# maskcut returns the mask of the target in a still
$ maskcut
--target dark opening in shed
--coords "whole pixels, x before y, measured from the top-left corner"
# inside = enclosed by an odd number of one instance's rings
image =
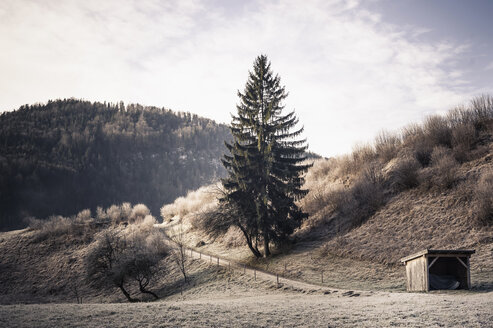
[[[470,263],[469,259],[474,250],[439,250],[427,249],[401,259],[406,266],[407,286],[407,291],[427,291],[435,289],[471,289],[470,274]]]

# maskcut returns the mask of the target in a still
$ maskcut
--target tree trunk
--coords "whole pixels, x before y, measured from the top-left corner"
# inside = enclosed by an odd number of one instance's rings
[[[140,300],[132,298],[130,294],[126,291],[123,285],[123,283],[119,284],[118,286],[129,302],[137,302]]]
[[[145,288],[139,280],[139,288],[142,293],[144,293],[152,295],[155,299],[159,299],[159,297],[153,292],[145,289]]]
[[[240,225],[237,225],[240,229],[246,238],[247,244],[252,253],[258,258],[262,257],[262,255],[257,249],[253,247],[252,241],[245,229]]]
[[[263,240],[264,238],[264,255],[265,257],[269,257],[271,254],[269,246],[269,239],[267,233],[264,233]]]

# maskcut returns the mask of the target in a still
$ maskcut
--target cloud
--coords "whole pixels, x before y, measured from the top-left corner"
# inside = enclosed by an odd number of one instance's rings
[[[290,94],[286,102],[287,108],[296,110],[303,124],[312,150],[328,155],[347,152],[354,143],[371,139],[381,128],[396,129],[411,121],[418,121],[426,114],[448,108],[470,97],[471,91],[467,81],[458,81],[462,73],[455,61],[466,49],[450,42],[422,43],[418,38],[426,29],[403,28],[385,23],[378,13],[367,10],[357,1],[256,1],[252,2],[154,1],[18,1],[7,0],[0,3],[0,39],[4,50],[0,54],[0,89],[2,93],[0,109],[11,109],[23,104],[63,97],[78,97],[94,100],[137,102],[193,112],[227,123],[235,109],[237,89],[242,89],[255,56],[265,52],[272,61],[273,69],[280,75]]]
[[[493,61],[491,62],[486,66],[485,70],[493,70]]]

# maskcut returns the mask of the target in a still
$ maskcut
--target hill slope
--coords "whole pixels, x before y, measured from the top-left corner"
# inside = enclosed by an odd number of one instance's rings
[[[170,201],[192,189],[213,181],[225,173],[219,159],[223,151],[224,141],[231,137],[227,126],[187,113],[178,113],[164,109],[137,105],[109,104],[70,99],[53,101],[43,105],[22,106],[19,110],[0,114],[0,230],[24,227],[22,219],[29,216],[44,217],[55,214],[70,215],[88,207],[94,211],[98,205],[104,207],[121,202],[144,203],[156,213],[163,202]]]
[[[164,219],[182,223],[188,245],[254,264],[288,276],[314,282],[321,282],[321,272],[324,271],[324,283],[341,288],[350,288],[403,290],[405,286],[405,275],[398,259],[425,248],[474,248],[477,253],[471,258],[473,287],[479,289],[493,289],[493,134],[493,98],[485,96],[473,100],[469,107],[452,110],[447,116],[428,117],[422,125],[413,124],[398,134],[381,133],[374,143],[358,147],[351,154],[335,158],[317,160],[307,174],[305,187],[311,191],[299,204],[311,215],[295,233],[291,247],[280,249],[272,259],[255,261],[244,244],[241,233],[232,228],[223,236],[216,238],[204,232],[208,216],[218,203],[206,187],[161,208]]]

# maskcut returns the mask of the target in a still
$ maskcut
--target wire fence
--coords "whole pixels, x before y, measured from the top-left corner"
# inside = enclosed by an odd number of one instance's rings
[[[267,271],[256,267],[241,263],[216,255],[182,245],[185,250],[185,254],[192,259],[197,259],[208,262],[210,264],[225,268],[232,272],[236,271],[245,274],[249,274],[253,276],[254,280],[260,279],[272,281],[276,283],[277,287],[279,287],[284,283],[312,285],[314,286],[321,287],[324,283],[324,272],[320,271],[320,280],[317,282],[311,282],[301,281],[291,277],[289,277],[281,273]],[[286,265],[284,270],[286,273]]]

